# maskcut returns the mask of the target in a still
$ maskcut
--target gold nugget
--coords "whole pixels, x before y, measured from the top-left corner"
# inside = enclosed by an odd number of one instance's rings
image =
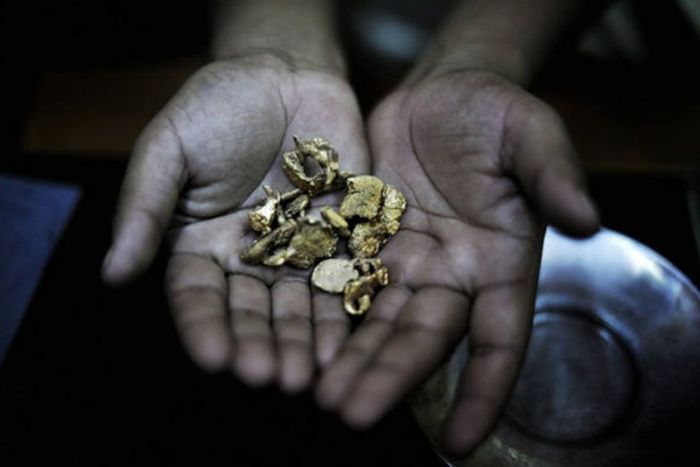
[[[258,264],[263,263],[271,251],[276,248],[287,244],[293,236],[297,228],[297,224],[294,220],[289,220],[269,233],[259,238],[250,246],[241,252],[240,257],[242,261],[251,264]]]
[[[303,141],[294,135],[294,149],[283,154],[283,170],[295,188],[282,194],[268,186],[264,187],[266,198],[248,214],[250,226],[259,236],[252,244],[240,253],[241,260],[250,264],[262,264],[272,267],[279,267],[286,264],[301,269],[312,268],[319,260],[310,279],[316,287],[331,293],[343,293],[343,306],[348,313],[358,315],[366,313],[377,290],[389,283],[389,271],[376,256],[391,237],[398,232],[401,218],[406,207],[405,197],[396,188],[385,184],[377,177],[366,175],[354,176],[349,172],[340,170],[338,152],[322,137]],[[307,216],[306,211],[313,196],[342,189],[347,186],[347,193],[337,211],[330,206],[320,207],[321,218]],[[354,259],[331,258],[337,250],[339,237],[348,238],[348,247]],[[317,170],[312,169],[313,164],[317,164]]]
[[[381,249],[398,230],[400,225],[400,220],[406,207],[406,201],[404,196],[395,188],[389,185],[384,185],[382,191],[382,200],[377,216],[368,222],[358,223],[352,231],[348,244],[349,249],[355,257],[364,258],[370,258],[376,256]]]
[[[278,255],[283,259],[277,266],[284,264],[288,264],[297,268],[304,269],[312,267],[318,259],[330,258],[335,252],[338,241],[331,228],[326,224],[317,219],[306,217],[297,222],[299,225],[291,239],[285,253]]]
[[[371,298],[374,294],[376,289],[388,285],[389,281],[389,273],[386,266],[380,266],[377,270],[370,274],[361,276],[357,279],[351,280],[345,284],[343,291],[343,302],[344,308],[350,315],[360,315],[367,312],[371,304]]]
[[[360,274],[355,266],[355,262],[351,260],[333,258],[322,261],[315,267],[311,277],[312,283],[317,287],[329,293],[342,293],[347,282],[358,278]]]
[[[360,223],[355,226],[348,241],[348,247],[354,256],[360,258],[371,258],[376,256],[387,240],[388,234],[385,225],[378,221],[369,221],[371,222]]]
[[[343,237],[349,237],[350,235],[349,225],[346,219],[329,206],[324,206],[326,207],[321,208],[321,214],[324,220],[329,224]]]
[[[281,200],[279,192],[278,192],[266,185],[264,187],[267,197],[264,203],[254,210],[249,212],[248,216],[250,225],[253,230],[264,235],[269,233],[272,229],[272,224],[276,217]]]
[[[331,293],[343,293],[343,302],[345,310],[349,313],[355,315],[360,315],[365,313],[371,305],[371,300],[377,289],[388,284],[389,280],[389,273],[387,268],[383,266],[379,258],[359,259],[352,260],[338,259],[329,259],[322,262],[317,265],[312,275],[312,282],[316,287]]]
[[[365,258],[367,259],[359,258],[354,259],[354,265],[357,270],[363,275],[367,275],[376,271],[382,266],[382,262],[380,258]]]
[[[305,141],[300,140],[297,136],[293,136],[296,149],[283,153],[283,170],[293,185],[312,196],[335,186],[334,182],[339,173],[338,155],[334,148],[326,141],[321,138],[315,138]],[[307,174],[305,164],[309,157],[321,167],[321,172],[314,175]]]
[[[301,194],[293,199],[287,206],[284,211],[285,216],[288,218],[293,218],[299,216],[304,217],[305,211],[309,204],[310,200],[309,196],[305,194]]]
[[[348,178],[347,183],[348,192],[341,204],[339,214],[347,219],[354,217],[366,219],[372,219],[376,217],[382,204],[382,192],[384,185],[382,181],[378,178],[373,176],[363,175]]]
[[[385,226],[388,236],[393,236],[398,232],[400,225],[400,221],[407,205],[404,195],[397,189],[390,185],[385,185],[383,189],[382,198],[382,206],[380,214],[380,222]]]

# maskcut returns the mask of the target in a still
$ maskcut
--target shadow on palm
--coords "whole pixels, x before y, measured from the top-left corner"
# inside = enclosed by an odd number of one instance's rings
[[[319,71],[295,70],[276,59],[256,58],[211,64],[193,76],[140,136],[122,191],[111,264],[105,268],[106,280],[117,283],[129,278],[148,266],[162,233],[166,234],[170,258],[165,282],[168,299],[185,349],[199,366],[212,371],[230,367],[247,383],[258,386],[277,379],[284,389],[296,392],[309,384],[313,373],[313,349],[319,360],[328,359],[347,333],[348,324],[338,300],[310,290],[307,279],[310,272],[284,267],[277,269],[246,265],[239,260],[240,252],[255,239],[248,226],[247,212],[264,198],[263,185],[269,185],[280,191],[291,187],[281,168],[281,153],[292,148],[292,134],[308,137],[321,136],[331,141],[340,152],[342,168],[360,173],[367,172],[369,165],[360,115],[352,92],[342,79]]]
[[[462,453],[486,437],[508,396],[522,358],[529,333],[545,219],[556,220],[571,207],[566,199],[558,205],[542,198],[542,193],[562,191],[565,198],[580,185],[578,174],[559,145],[566,137],[562,127],[555,126],[540,135],[530,132],[551,124],[551,112],[536,99],[496,76],[468,72],[445,75],[402,90],[389,97],[372,115],[369,134],[375,174],[405,193],[408,205],[400,230],[380,255],[391,271],[391,285],[378,294],[366,321],[350,339],[322,379],[317,394],[320,405],[339,411],[348,424],[361,427],[371,424],[421,382],[446,358],[465,334],[469,332],[470,358],[446,425],[444,442],[449,453]],[[580,231],[595,230],[596,221],[566,212],[574,220],[562,223]],[[541,156],[531,154],[531,146],[539,146],[553,162],[550,168],[540,165]],[[560,185],[549,186],[556,177]]]

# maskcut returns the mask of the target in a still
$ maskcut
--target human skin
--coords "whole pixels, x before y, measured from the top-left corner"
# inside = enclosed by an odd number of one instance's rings
[[[582,0],[465,1],[458,5],[432,47],[407,79],[376,108],[367,123],[368,145],[356,100],[345,78],[345,67],[333,33],[331,3],[321,0],[223,1],[214,40],[214,61],[197,72],[144,130],[136,144],[120,196],[112,245],[103,265],[104,281],[117,285],[133,280],[149,266],[164,237],[169,256],[165,287],[183,345],[196,364],[209,372],[231,368],[244,382],[257,386],[276,381],[285,391],[297,392],[311,385],[315,365],[323,369],[315,394],[321,407],[339,412],[347,423],[358,428],[371,425],[436,369],[465,334],[469,334],[470,358],[441,439],[446,453],[457,456],[467,453],[488,435],[506,402],[521,363],[529,334],[544,227],[548,222],[575,236],[590,235],[599,227],[596,211],[587,195],[566,130],[557,113],[523,89],[554,42],[582,12]],[[323,136],[339,150],[343,170],[374,174],[399,188],[409,200],[401,229],[379,255],[390,268],[392,284],[377,295],[367,319],[348,340],[349,323],[339,299],[309,287],[308,272],[247,266],[239,261],[239,252],[254,238],[247,227],[247,210],[264,197],[262,185],[289,186],[280,168],[281,152],[292,147],[291,136]]]
[[[245,382],[256,387],[276,381],[284,391],[297,392],[311,384],[314,367],[330,360],[350,328],[340,303],[332,296],[310,288],[307,272],[285,267],[277,269],[250,266],[240,262],[239,253],[255,238],[248,228],[247,211],[265,198],[263,184],[279,189],[291,186],[281,170],[281,153],[293,147],[292,134],[305,138],[320,136],[332,142],[343,156],[343,168],[358,173],[369,173],[370,165],[362,120],[354,95],[345,78],[345,67],[333,32],[331,3],[324,0],[221,1],[213,49],[215,60],[195,73],[145,128],[136,143],[120,195],[112,243],[103,265],[104,281],[115,286],[133,280],[149,266],[163,238],[169,256],[165,284],[169,304],[184,347],[197,366],[212,372],[229,368]],[[326,196],[323,202],[338,203],[337,196]]]
[[[391,270],[391,285],[379,293],[365,322],[349,339],[333,362],[323,373],[315,395],[323,408],[337,411],[348,424],[361,428],[372,424],[421,383],[444,361],[467,333],[470,353],[439,441],[445,455],[461,457],[473,450],[492,430],[509,397],[523,358],[530,332],[545,225],[550,224],[573,236],[589,236],[599,229],[598,214],[586,191],[573,148],[563,122],[553,109],[523,89],[555,41],[585,12],[581,1],[542,0],[537,2],[495,0],[461,2],[432,46],[407,79],[374,110],[367,124],[374,174],[400,189],[407,196],[408,206],[399,232],[379,255]]]

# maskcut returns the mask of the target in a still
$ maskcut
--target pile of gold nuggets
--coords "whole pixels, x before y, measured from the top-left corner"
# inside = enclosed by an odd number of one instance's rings
[[[406,207],[406,200],[401,192],[374,176],[353,174],[340,170],[338,153],[328,142],[321,138],[302,140],[294,136],[295,149],[283,154],[283,170],[295,188],[283,194],[265,185],[266,199],[249,213],[250,228],[258,234],[258,238],[240,254],[241,260],[249,264],[278,267],[286,264],[301,269],[307,269],[316,265],[311,276],[312,284],[325,291],[343,295],[344,310],[353,315],[363,315],[371,307],[371,299],[378,289],[389,284],[389,272],[376,255],[399,229],[401,218]],[[320,208],[321,218],[307,215],[306,210],[314,196],[342,190],[345,186],[348,190],[337,211],[331,205]],[[334,258],[340,238],[347,239],[347,245],[353,259]],[[314,160],[319,169],[314,173],[306,173]]]

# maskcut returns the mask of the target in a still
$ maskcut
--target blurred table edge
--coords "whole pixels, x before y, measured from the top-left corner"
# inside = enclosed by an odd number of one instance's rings
[[[535,88],[534,93],[553,106],[563,116],[579,153],[583,167],[588,173],[596,173],[688,175],[700,173],[700,138],[697,133],[700,123],[700,94],[690,89],[677,89],[659,96],[666,91],[639,82],[624,86],[629,77],[618,68],[601,62],[592,66],[587,63],[585,68],[588,77],[574,78],[578,73],[567,73],[565,81],[552,84],[552,79]],[[207,61],[202,57],[192,56],[147,65],[76,69],[44,72],[39,76],[22,134],[22,149],[24,153],[37,154],[76,155],[103,158],[125,158],[141,130],[193,72]]]

